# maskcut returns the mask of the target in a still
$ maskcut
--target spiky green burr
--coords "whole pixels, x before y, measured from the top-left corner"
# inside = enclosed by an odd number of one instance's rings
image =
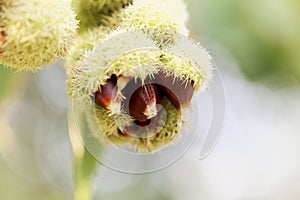
[[[64,57],[76,34],[76,30],[78,22],[75,18],[75,14],[71,7],[71,2],[68,0],[32,0],[28,1],[22,0],[0,0],[0,31],[2,34],[2,40],[0,43],[0,64],[16,69],[18,71],[26,70],[35,71],[39,69],[44,65],[50,64],[60,58]]]
[[[132,0],[74,0],[73,3],[74,9],[77,14],[77,17],[80,21],[80,31],[84,31],[90,28],[92,28],[103,24],[103,21],[106,16],[110,16],[113,12],[119,11],[122,8],[131,3],[132,3]]]
[[[184,27],[184,22],[177,22],[165,7],[160,4],[158,0],[151,1],[141,0],[137,0],[127,7],[115,13],[107,19],[108,24],[113,24],[116,26],[101,26],[88,33],[81,36],[83,38],[74,49],[70,55],[67,63],[68,75],[68,94],[74,104],[86,112],[93,129],[96,137],[101,138],[107,138],[116,145],[121,146],[128,146],[135,147],[138,152],[152,152],[170,144],[179,136],[183,126],[183,117],[181,112],[166,98],[162,101],[162,105],[166,111],[167,117],[162,122],[158,119],[158,125],[162,125],[158,132],[146,138],[133,137],[133,135],[126,133],[126,129],[133,123],[134,119],[124,110],[123,106],[116,106],[114,110],[108,110],[95,105],[93,98],[95,94],[106,82],[112,75],[119,77],[131,77],[135,80],[145,81],[152,78],[157,74],[161,72],[180,80],[185,84],[192,84],[195,91],[206,88],[211,76],[212,66],[211,57],[206,50],[199,45],[186,38],[184,32],[180,27]],[[115,101],[126,98],[122,93],[123,87],[119,87]],[[114,23],[108,23],[114,21]]]

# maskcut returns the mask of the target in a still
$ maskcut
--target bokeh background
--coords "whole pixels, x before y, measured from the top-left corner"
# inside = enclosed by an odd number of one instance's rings
[[[191,30],[193,38],[200,41],[211,53],[223,77],[227,95],[226,110],[226,119],[222,137],[213,152],[203,160],[199,160],[199,143],[195,142],[191,149],[177,162],[170,167],[157,173],[137,176],[119,173],[104,167],[98,167],[94,181],[95,199],[115,200],[146,200],[150,199],[163,200],[262,200],[300,200],[300,176],[300,87],[300,2],[296,0],[255,0],[251,1],[229,0],[187,0],[191,20],[188,25]],[[68,200],[73,198],[73,180],[72,153],[68,131],[68,114],[69,104],[65,92],[65,83],[66,77],[62,62],[58,62],[38,73],[17,73],[0,66],[0,200],[7,200]]]

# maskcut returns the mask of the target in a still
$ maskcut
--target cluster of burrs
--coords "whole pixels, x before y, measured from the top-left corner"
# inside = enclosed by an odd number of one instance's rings
[[[180,0],[149,0],[89,1],[77,0],[75,7],[80,21],[80,34],[67,59],[68,79],[68,91],[73,104],[85,111],[91,128],[99,139],[107,138],[116,145],[135,148],[139,152],[152,152],[173,143],[180,134],[184,125],[183,111],[189,107],[195,92],[205,88],[210,78],[212,69],[211,58],[205,49],[188,39],[188,31],[185,26],[188,17],[184,2]],[[89,8],[93,11],[85,15]]]
[[[195,93],[201,89],[205,89],[211,77],[212,65],[210,56],[205,49],[188,39],[189,33],[185,25],[188,17],[184,0],[35,0],[0,0],[0,65],[14,68],[18,71],[25,70],[37,71],[44,65],[48,65],[66,56],[66,66],[68,78],[68,94],[73,104],[85,113],[90,128],[98,139],[107,139],[119,146],[133,147],[140,152],[152,152],[174,142],[183,130],[183,111],[190,107],[191,100]]]

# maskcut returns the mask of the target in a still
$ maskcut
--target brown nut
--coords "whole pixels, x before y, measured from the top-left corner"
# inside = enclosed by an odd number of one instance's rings
[[[160,104],[162,100],[162,96],[160,91],[158,91],[158,87],[150,82],[147,81],[147,83],[143,83],[139,80],[131,80],[124,89],[123,93],[125,97],[125,99],[123,107],[126,112],[136,120],[140,122],[146,122],[147,120],[152,118],[156,116],[161,107],[156,104]]]
[[[147,120],[152,118],[156,116],[158,111],[157,109],[157,105],[155,104],[159,104],[161,101],[161,96],[158,91],[156,86],[153,84],[149,83],[142,86],[137,89],[132,95],[129,101],[129,113],[132,117],[140,122],[146,122]]]
[[[182,107],[185,107],[189,105],[194,94],[193,81],[190,83],[191,82],[186,83],[180,79],[173,76],[170,76],[164,73],[161,72],[155,75],[159,89],[163,92],[163,93],[171,102],[178,110]]]
[[[95,95],[94,99],[96,104],[101,107],[108,110],[111,104],[116,97],[117,95],[117,79],[116,75],[112,75],[111,78],[108,79],[105,85],[101,86],[99,91],[96,92]]]

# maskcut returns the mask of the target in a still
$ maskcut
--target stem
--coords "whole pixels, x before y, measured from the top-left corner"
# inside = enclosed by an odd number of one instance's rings
[[[96,161],[94,157],[90,154],[86,148],[84,148],[84,153],[82,158],[78,159],[75,160],[75,195],[74,200],[92,200],[93,198],[93,186],[92,188],[93,177],[94,171],[96,167]]]
[[[94,156],[84,147],[79,138],[75,124],[76,123],[73,118],[71,113],[69,116],[69,130],[70,138],[72,145],[73,158],[74,172],[74,181],[75,187],[74,196],[74,200],[93,200],[93,177],[98,163]],[[82,136],[85,137],[90,133],[90,131],[87,125],[84,114],[82,116],[80,113],[79,123],[80,131]],[[99,147],[99,151],[101,152],[101,147]]]

